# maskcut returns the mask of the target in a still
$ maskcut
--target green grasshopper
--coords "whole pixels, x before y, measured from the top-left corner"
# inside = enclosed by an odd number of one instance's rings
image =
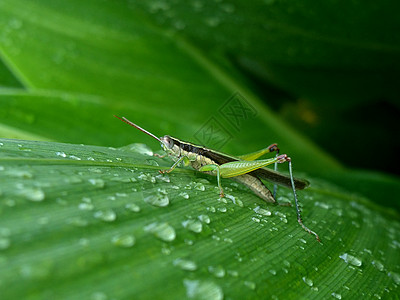
[[[221,178],[231,178],[243,184],[249,188],[258,196],[267,202],[276,203],[275,197],[276,185],[277,184],[292,188],[295,201],[298,222],[306,232],[314,235],[320,243],[320,238],[316,233],[304,225],[301,218],[296,189],[305,189],[309,184],[307,181],[299,179],[293,178],[291,158],[284,154],[279,155],[279,149],[275,143],[261,150],[248,154],[235,157],[213,150],[186,142],[180,140],[167,135],[159,138],[151,133],[123,117],[114,116],[122,121],[136,128],[159,141],[166,154],[162,156],[163,155],[153,154],[162,158],[169,155],[175,162],[168,170],[160,170],[160,174],[169,173],[182,163],[186,166],[191,165],[195,170],[216,176],[218,185],[220,192],[220,197],[224,197],[224,192],[221,183]],[[289,177],[276,171],[278,163],[283,163],[288,161],[289,169]],[[274,196],[271,192],[263,183],[260,178],[268,180],[275,184],[274,189]],[[263,155],[274,151],[278,154],[273,158],[261,160],[255,160]],[[275,163],[275,171],[264,167]]]

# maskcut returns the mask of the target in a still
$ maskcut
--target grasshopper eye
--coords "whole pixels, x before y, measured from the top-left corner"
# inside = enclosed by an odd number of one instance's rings
[[[165,136],[161,138],[161,145],[164,150],[168,149],[172,149],[174,145],[174,143],[170,136]]]

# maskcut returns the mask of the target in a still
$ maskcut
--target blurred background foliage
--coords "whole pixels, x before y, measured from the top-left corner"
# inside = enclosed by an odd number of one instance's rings
[[[0,98],[1,136],[99,145],[120,146],[135,141],[149,142],[147,138],[111,119],[113,113],[122,114],[147,127],[158,135],[169,134],[193,141],[193,136],[211,116],[221,119],[218,111],[234,92],[240,92],[257,111],[258,116],[243,124],[237,132],[227,124],[222,124],[234,137],[221,150],[237,154],[255,150],[277,141],[283,150],[294,157],[297,170],[324,176],[350,188],[357,184],[352,178],[357,177],[361,184],[356,190],[384,202],[381,193],[391,195],[399,190],[393,184],[397,179],[386,175],[368,172],[349,173],[342,167],[370,169],[400,174],[393,159],[399,150],[398,125],[400,86],[398,82],[400,67],[400,19],[394,14],[400,4],[393,1],[368,2],[331,0],[321,3],[305,0],[300,2],[279,0],[252,1],[251,5],[244,1],[109,1],[5,1],[0,2],[0,58]],[[381,183],[373,187],[370,178]]]

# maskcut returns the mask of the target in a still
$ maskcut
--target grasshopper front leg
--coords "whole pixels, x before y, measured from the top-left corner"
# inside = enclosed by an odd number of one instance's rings
[[[187,157],[186,156],[183,156],[179,157],[175,163],[169,168],[171,169],[165,170],[159,170],[159,173],[163,174],[168,173],[169,173],[175,169],[181,162],[185,160],[185,157],[187,160]]]

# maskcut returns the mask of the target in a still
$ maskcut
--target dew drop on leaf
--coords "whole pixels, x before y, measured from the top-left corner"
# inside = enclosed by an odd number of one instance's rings
[[[268,210],[261,208],[259,207],[261,206],[257,206],[257,207],[253,209],[255,213],[256,213],[263,216],[271,216],[271,212]]]
[[[311,287],[314,285],[313,281],[310,279],[304,276],[305,277],[302,277],[303,280],[305,284],[306,284]]]
[[[44,200],[45,198],[45,194],[43,190],[37,187],[34,187],[30,188],[25,188],[21,189],[18,193],[18,195],[25,197],[28,200],[35,202],[39,202]]]
[[[195,220],[191,219],[190,220],[186,220],[182,222],[183,227],[184,227],[191,231],[196,233],[200,233],[202,230],[202,224],[199,220]]]
[[[87,180],[89,181],[89,183],[98,188],[102,188],[106,185],[105,184],[104,180],[97,178],[96,179],[92,178]]]
[[[384,272],[384,265],[378,260],[374,260],[373,262],[372,260],[372,265],[374,265],[374,267],[378,270],[382,272],[383,270]]]
[[[68,222],[70,224],[77,227],[83,227],[87,226],[89,222],[85,219],[81,217],[75,217],[71,218]]]
[[[169,198],[167,192],[164,190],[158,190],[157,192],[153,192],[146,196],[145,195],[144,201],[149,204],[158,207],[165,207],[169,205]]]
[[[189,194],[185,192],[182,192],[178,195],[184,198],[185,199],[189,199]]]
[[[197,190],[201,191],[205,191],[205,187],[202,183],[198,182],[194,184],[194,188]]]
[[[255,290],[256,288],[256,284],[252,281],[245,281],[243,282],[246,287],[252,290]]]
[[[169,242],[174,240],[176,236],[175,229],[167,223],[151,223],[144,228],[145,231],[153,233],[156,237],[164,241]]]
[[[345,253],[339,256],[339,257],[345,261],[345,262],[354,266],[360,266],[362,265],[362,261],[358,258],[347,253]]]
[[[117,235],[113,237],[112,236],[111,242],[115,245],[119,247],[126,248],[132,247],[135,243],[135,238],[133,235],[127,234],[123,234],[125,235]]]
[[[400,285],[400,274],[394,272],[390,272],[389,271],[388,276],[391,277],[396,285]]]
[[[202,222],[208,224],[210,224],[211,221],[209,216],[204,214],[200,215],[199,214],[198,219]]]
[[[186,293],[187,297],[191,299],[206,300],[222,300],[224,295],[221,287],[212,281],[204,281],[198,280],[184,279],[183,282],[186,289]]]
[[[341,294],[333,292],[332,294],[331,292],[332,297],[336,298],[337,299],[342,299],[342,298]]]
[[[90,211],[94,209],[94,205],[92,203],[88,203],[85,202],[81,203],[78,205],[78,207],[81,211],[82,210]]]
[[[225,269],[221,266],[209,266],[208,269],[209,272],[215,276],[215,277],[220,278],[224,277],[226,273]]]
[[[106,294],[102,292],[95,292],[91,294],[90,299],[91,300],[107,300],[108,298]]]
[[[141,210],[139,206],[134,203],[129,203],[125,205],[125,208],[130,211],[135,212],[140,212],[140,210]]]
[[[96,211],[94,214],[94,217],[101,220],[105,222],[111,222],[115,221],[117,216],[115,212],[113,210],[109,209],[105,210]]]
[[[178,258],[173,261],[173,265],[176,266],[177,266],[183,270],[189,271],[193,271],[197,270],[197,266],[195,262],[191,261],[192,260]]]
[[[145,181],[153,183],[156,183],[156,178],[150,174],[148,173],[143,173],[138,176],[139,181],[140,180]]]
[[[67,157],[66,153],[59,151],[55,153],[57,154],[56,155],[64,158]]]

